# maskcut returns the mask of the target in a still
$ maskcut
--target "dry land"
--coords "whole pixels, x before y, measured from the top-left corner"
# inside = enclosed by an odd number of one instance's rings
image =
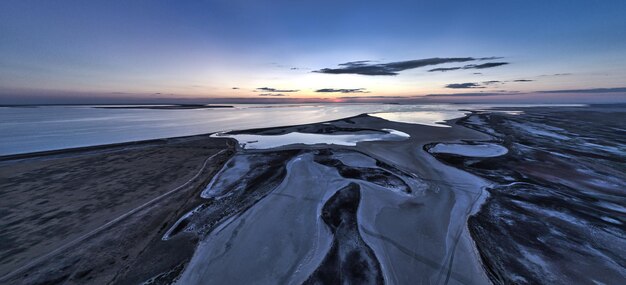
[[[179,216],[199,204],[199,193],[225,161],[233,154],[235,143],[229,139],[217,139],[206,136],[195,136],[61,151],[2,157],[0,161],[0,206],[2,218],[0,222],[0,272],[4,284],[23,283],[27,284],[84,283],[100,284],[111,283],[137,283],[164,272],[174,269],[191,257],[195,244],[195,237],[183,237],[168,243],[161,241],[162,234]]]

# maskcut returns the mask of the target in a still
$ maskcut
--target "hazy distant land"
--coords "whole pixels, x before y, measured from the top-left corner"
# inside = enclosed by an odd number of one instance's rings
[[[232,108],[235,106],[229,105],[215,105],[193,104],[178,104],[176,105],[126,105],[116,106],[112,105],[104,106],[96,106],[93,108],[108,109],[146,109],[167,110],[174,110],[197,109],[201,109],[224,108]]]

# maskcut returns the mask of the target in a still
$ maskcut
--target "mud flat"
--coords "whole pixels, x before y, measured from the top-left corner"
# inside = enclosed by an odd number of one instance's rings
[[[480,211],[469,219],[469,228],[490,278],[494,284],[622,284],[626,278],[626,144],[626,105],[607,106],[505,109],[513,112],[477,112],[466,118],[459,120],[458,124],[489,134],[493,137],[492,142],[505,146],[510,151],[505,155],[488,158],[477,158],[468,156],[440,153],[434,154],[442,161],[494,182],[488,190],[490,194]]]
[[[624,116],[621,108],[559,108],[481,111],[462,119],[448,121],[449,129],[389,121],[365,115],[320,124],[242,131],[230,134],[234,139],[255,135],[259,142],[294,133],[319,135],[316,140],[288,141],[286,145],[259,143],[256,147],[247,148],[248,141],[239,141],[241,149],[205,191],[203,197],[211,203],[249,191],[257,198],[252,206],[240,209],[220,222],[202,217],[209,207],[187,215],[199,217],[185,224],[181,231],[197,234],[200,243],[187,267],[181,272],[179,284],[225,283],[234,284],[264,283],[271,284],[384,284],[557,284],[594,283],[615,284],[624,279],[624,192],[624,149],[623,124],[609,119]],[[279,175],[269,188],[258,188],[258,168],[275,167],[273,162],[252,166],[249,157],[282,154]],[[395,133],[409,136],[369,140],[378,133],[384,136]],[[345,143],[339,137],[351,133],[351,138],[364,137]]]
[[[460,139],[475,140],[489,140],[491,136],[452,124],[446,128],[387,121],[380,118],[363,115],[346,119],[317,124],[232,132],[220,136],[241,138],[239,151],[216,176],[203,193],[206,205],[189,212],[169,231],[176,233],[195,233],[200,242],[191,260],[178,279],[178,284],[336,284],[346,282],[364,284],[489,284],[466,226],[467,217],[476,210],[484,198],[484,189],[490,182],[442,163],[423,149],[426,144],[434,142],[461,143]],[[296,133],[301,134],[316,134],[316,140],[286,141],[285,145],[278,144],[274,137]],[[243,205],[216,211],[225,200],[227,205]],[[255,141],[248,141],[253,134]],[[349,138],[348,144],[341,138]]]
[[[191,257],[197,240],[191,236],[184,236],[166,243],[161,240],[162,235],[181,215],[200,204],[199,193],[232,154],[236,143],[228,139],[211,138],[207,135],[57,151],[0,157],[0,241],[0,284],[137,284],[156,276],[162,280],[171,280]]]

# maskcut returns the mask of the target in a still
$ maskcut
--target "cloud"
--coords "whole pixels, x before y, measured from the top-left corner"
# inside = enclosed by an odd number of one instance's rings
[[[342,66],[348,66],[361,65],[366,64],[371,62],[373,61],[367,60],[362,60],[360,61],[355,61],[339,64],[337,65]]]
[[[428,72],[444,72],[456,70],[461,69],[461,67],[453,67],[449,68],[437,68],[428,70]]]
[[[232,87],[233,90],[237,90],[241,88],[238,87]]]
[[[292,90],[286,89],[288,90],[272,88],[268,87],[262,87],[260,88],[256,88],[255,92],[277,92],[288,93],[293,92],[297,92],[300,90]]]
[[[154,92],[156,93],[152,93],[151,95],[157,97],[174,96],[176,96],[176,94],[172,93],[168,93]]]
[[[522,94],[524,93],[514,92],[475,92],[473,93],[463,93],[441,94],[433,94],[425,95],[425,97],[476,97],[491,96],[512,95],[517,95]]]
[[[272,97],[281,97],[288,96],[288,95],[277,93],[262,93],[264,94],[260,94],[257,96]]]
[[[504,84],[510,82],[531,82],[534,80],[521,79],[517,79],[519,80],[505,81],[493,80],[480,82],[480,83],[473,82],[465,83],[458,83],[448,84],[444,87],[448,88],[455,89],[478,88],[485,88],[490,85],[497,85]]]
[[[492,56],[494,57],[486,57],[478,58],[478,60],[492,60],[503,59],[503,57],[498,57]]]
[[[496,84],[503,83],[505,82],[494,80],[490,80],[492,81],[486,81],[482,82],[482,84],[487,85]]]
[[[428,70],[428,72],[443,72],[456,70],[465,69],[482,69],[491,68],[504,65],[509,64],[508,62],[488,62],[490,63],[478,64],[471,64],[460,67],[438,68]],[[487,58],[480,58],[482,59],[478,59],[478,60],[489,59]],[[478,73],[473,73],[476,74]]]
[[[481,64],[475,65],[477,64],[466,65],[462,68],[464,69],[480,69],[491,68],[504,65],[509,64],[508,62],[492,62],[488,63]]]
[[[558,76],[568,76],[573,74],[571,73],[556,73],[554,74],[546,74],[540,75],[537,77],[541,77]]]
[[[323,93],[370,93],[364,88],[344,89],[324,88],[323,89],[319,89],[314,92]]]
[[[406,99],[411,97],[401,96],[385,96],[379,95],[381,96],[349,96],[337,97],[340,99]]]
[[[562,90],[537,91],[540,93],[626,93],[626,87],[620,87],[616,88],[600,88],[584,89]]]
[[[445,86],[446,88],[455,89],[460,89],[477,88],[485,88],[485,87],[480,85],[477,83],[456,83],[454,84],[448,84]]]
[[[368,60],[356,61],[348,62],[340,64],[338,68],[324,68],[312,72],[331,74],[349,74],[370,75],[374,76],[379,75],[398,75],[400,71],[434,65],[449,63],[467,62],[470,61],[490,59],[488,58],[458,57],[460,58],[430,58],[413,60],[384,63],[374,63]],[[482,67],[473,67],[476,68],[484,68]],[[483,66],[481,65],[473,65],[476,66]]]

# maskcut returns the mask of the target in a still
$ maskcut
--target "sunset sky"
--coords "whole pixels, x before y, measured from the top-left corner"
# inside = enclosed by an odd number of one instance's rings
[[[213,102],[270,100],[276,102],[328,100],[345,102],[360,101],[436,102],[442,101],[581,102],[626,102],[626,1],[319,1],[63,1],[40,1],[6,0],[0,2],[0,103],[52,103],[202,101]]]

